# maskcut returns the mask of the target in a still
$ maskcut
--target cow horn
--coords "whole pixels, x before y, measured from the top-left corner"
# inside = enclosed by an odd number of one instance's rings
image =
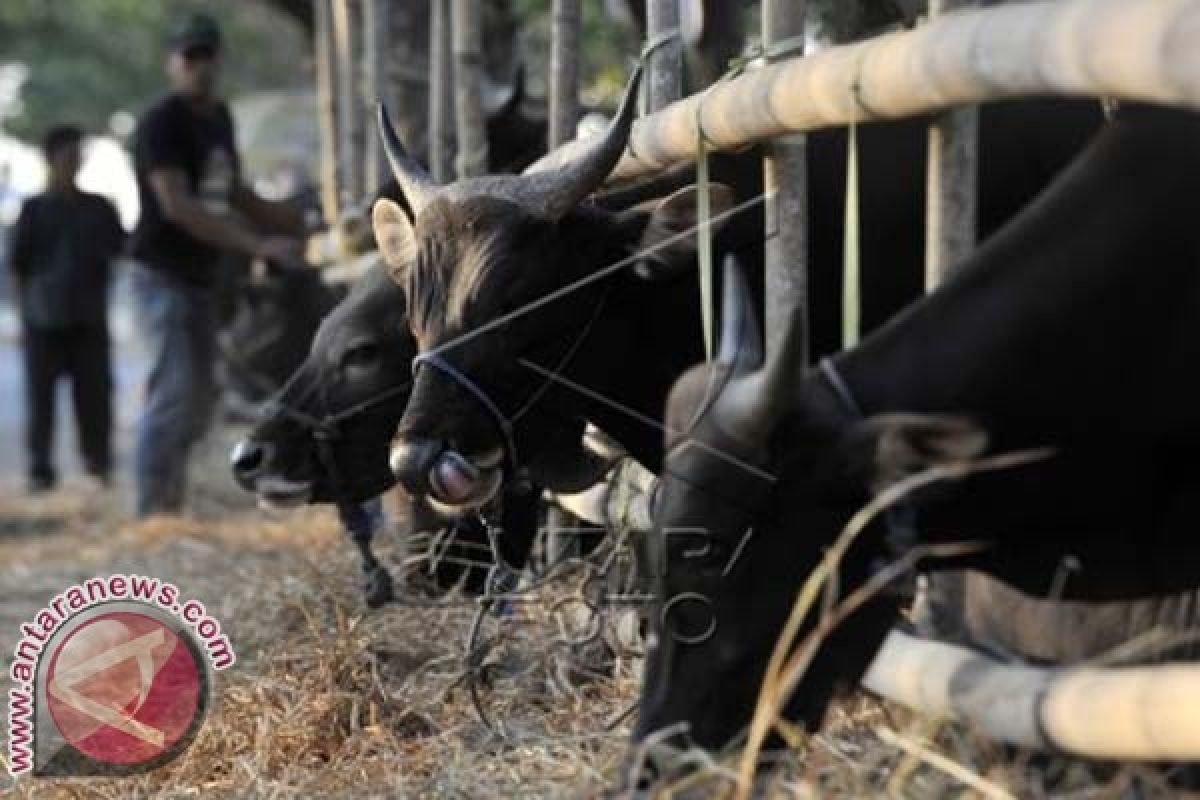
[[[788,379],[797,368],[801,331],[798,325],[789,324],[780,347],[763,362],[762,341],[755,319],[753,302],[735,258],[731,254],[725,261],[725,320],[718,362],[734,368],[735,376],[713,406],[718,422],[726,432],[752,445],[765,445],[768,436],[791,403],[795,381]],[[728,313],[734,305],[751,320],[751,324],[740,323]],[[745,334],[735,342],[732,325],[740,325]]]
[[[737,374],[748,373],[760,365],[763,357],[762,339],[754,306],[754,300],[749,291],[743,271],[733,255],[728,255],[725,260],[723,274],[722,321],[717,363],[733,369]]]
[[[556,169],[526,174],[521,177],[520,200],[521,204],[551,219],[560,219],[588,195],[599,187],[616,165],[627,144],[636,110],[636,103],[643,69],[638,65],[634,69],[626,88],[620,107],[604,134],[596,139],[580,157]]]
[[[432,201],[438,190],[437,184],[418,162],[410,156],[401,141],[391,121],[385,104],[379,103],[377,107],[377,117],[379,132],[384,150],[394,175],[414,216]]]
[[[523,62],[519,62],[515,68],[510,82],[506,84],[495,80],[485,73],[482,88],[482,100],[485,116],[490,121],[495,120],[507,115],[517,108],[525,94],[525,67]]]

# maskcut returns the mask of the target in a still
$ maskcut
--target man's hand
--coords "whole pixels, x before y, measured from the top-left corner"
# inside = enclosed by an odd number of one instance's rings
[[[284,266],[294,266],[303,261],[301,243],[297,240],[289,237],[277,236],[267,236],[260,239],[255,249],[254,256]]]

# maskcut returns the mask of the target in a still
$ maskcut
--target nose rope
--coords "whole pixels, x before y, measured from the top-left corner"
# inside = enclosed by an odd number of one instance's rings
[[[554,384],[554,378],[569,365],[602,314],[611,290],[611,285],[596,305],[590,318],[548,377],[531,393],[527,399],[511,417],[506,415],[500,407],[480,385],[468,375],[451,364],[436,350],[418,354],[413,360],[412,367],[414,377],[422,365],[428,365],[449,379],[476,399],[496,425],[501,435],[505,452],[505,460],[511,473],[515,473],[519,465],[515,436],[515,424],[529,412]]]

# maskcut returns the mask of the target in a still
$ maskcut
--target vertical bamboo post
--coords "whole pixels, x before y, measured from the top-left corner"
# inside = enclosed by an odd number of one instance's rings
[[[939,115],[930,126],[927,183],[926,245],[926,289],[933,289],[944,280],[950,270],[974,248],[976,238],[978,107],[973,106],[954,109]],[[977,0],[929,0],[930,18],[955,9],[977,5]]]
[[[453,69],[453,57],[451,47],[451,0],[431,0],[430,33],[429,151],[429,158],[432,175],[438,183],[449,183],[453,178],[453,164],[455,141],[452,73]]]
[[[648,43],[656,46],[649,59],[647,74],[647,112],[657,111],[682,97],[683,44],[680,28],[679,0],[647,0],[647,31]],[[663,42],[662,37],[672,37]]]
[[[387,39],[386,35],[389,28],[389,10],[387,0],[362,0],[363,60],[363,96],[367,110],[386,97],[385,86]],[[364,188],[367,193],[374,193],[387,179],[387,170],[379,136],[365,135],[364,140]]]
[[[351,0],[334,0],[332,17],[334,50],[336,65],[337,87],[338,149],[341,198],[342,207],[356,202],[362,196],[362,186],[359,153],[361,107],[358,97],[352,28]]]
[[[339,212],[339,197],[337,147],[337,115],[334,91],[335,69],[333,54],[331,0],[316,0],[314,20],[315,36],[316,79],[319,131],[321,203],[323,216],[327,222],[335,221]]]
[[[552,0],[552,30],[549,84],[550,94],[548,137],[549,148],[553,149],[573,139],[578,115],[579,68],[582,20],[582,9],[581,0]]]
[[[768,237],[765,242],[766,290],[766,334],[768,355],[778,352],[785,331],[795,330],[803,343],[801,354],[804,363],[808,364],[808,322],[806,145],[804,135],[796,134],[774,139],[768,144],[764,164],[765,217]],[[762,8],[762,39],[765,48],[787,39],[803,37],[807,0],[764,0]]]
[[[976,234],[978,140],[978,106],[958,107],[938,115],[930,127],[927,161],[926,214],[926,291],[934,290],[974,248]],[[923,597],[917,601],[917,618],[936,633],[964,618],[968,577],[965,571],[944,571],[929,576],[924,580]],[[929,0],[930,19],[953,10],[977,5],[977,0]]]
[[[478,0],[452,0],[452,25],[453,35],[455,119],[458,146],[456,172],[459,179],[485,174],[488,164],[486,126],[482,102],[483,61],[482,8]]]

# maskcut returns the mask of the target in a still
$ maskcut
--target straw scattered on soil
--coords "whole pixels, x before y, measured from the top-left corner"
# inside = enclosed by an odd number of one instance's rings
[[[535,593],[506,616],[487,616],[480,639],[497,641],[484,658],[482,704],[488,717],[502,724],[509,738],[499,738],[479,719],[464,681],[463,654],[476,607],[470,600],[435,608],[394,606],[371,612],[362,603],[357,562],[330,512],[309,509],[280,517],[211,505],[205,519],[160,518],[133,524],[112,496],[74,487],[34,500],[0,488],[0,651],[8,663],[20,622],[70,582],[114,571],[135,572],[174,581],[219,619],[237,651],[238,663],[216,677],[214,708],[193,746],[174,762],[148,775],[112,780],[47,781],[26,777],[15,783],[14,797],[354,797],[519,798],[595,796],[609,784],[624,757],[630,719],[621,715],[635,699],[640,661],[618,657],[611,676],[581,680],[572,675],[558,607],[577,587],[555,584]],[[857,693],[838,703],[821,735],[796,738],[795,748],[755,792],[770,797],[1047,797],[1080,798],[1179,797],[1159,773],[1146,768],[1090,765],[1021,753],[988,742],[959,726],[931,722]],[[712,763],[684,785],[671,785],[677,796],[726,796],[737,759]],[[394,567],[404,554],[390,539],[380,549]]]

